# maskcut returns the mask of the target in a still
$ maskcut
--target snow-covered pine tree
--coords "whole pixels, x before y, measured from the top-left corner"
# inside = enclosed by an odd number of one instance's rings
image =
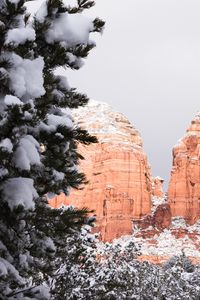
[[[49,208],[43,196],[48,192],[56,194],[62,192],[68,195],[70,187],[77,187],[85,181],[85,176],[77,170],[77,166],[80,156],[77,151],[77,142],[88,144],[96,139],[73,123],[69,109],[86,104],[88,100],[85,95],[80,94],[70,87],[66,78],[54,74],[58,67],[78,69],[82,66],[82,59],[86,57],[95,44],[90,41],[90,32],[101,32],[104,24],[100,19],[90,20],[83,16],[82,11],[94,5],[94,1],[78,0],[75,6],[71,7],[60,0],[48,0],[44,2],[33,19],[26,11],[25,0],[0,0],[0,299],[46,299],[50,297],[47,287],[41,285],[58,266],[66,254],[64,250],[65,232],[71,228],[79,228],[85,220],[87,210],[53,210]],[[56,251],[61,258],[54,261]]]

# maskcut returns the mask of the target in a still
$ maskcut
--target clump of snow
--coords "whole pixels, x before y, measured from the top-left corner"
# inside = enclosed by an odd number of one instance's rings
[[[48,237],[44,238],[42,241],[41,239],[40,249],[45,252],[46,252],[46,250],[50,251],[51,252],[55,252],[56,250],[56,248],[53,241],[50,237]]]
[[[0,258],[0,278],[6,277],[9,273],[10,275],[10,276],[15,278],[15,280],[19,283],[17,284],[23,285],[25,282],[25,280],[20,276],[18,271],[16,269],[9,261],[2,258]]]
[[[21,1],[19,0],[9,0],[7,1],[13,4],[17,4],[16,5]]]
[[[28,98],[37,98],[45,94],[45,90],[43,86],[44,81],[43,76],[44,61],[42,57],[38,57],[38,58],[32,60],[28,59],[23,59],[19,56],[13,53],[11,59],[13,66],[9,73],[10,79],[10,86],[11,90],[13,90],[15,95],[21,99],[24,95]]]
[[[42,23],[42,21],[43,23],[48,13],[47,9],[47,5],[46,1],[43,1],[41,4],[41,5],[37,11],[35,13],[35,17],[38,21]],[[33,11],[33,9],[30,10]]]
[[[23,105],[23,103],[20,99],[15,96],[11,95],[6,95],[4,99],[4,101],[7,106],[14,105]]]
[[[62,181],[64,178],[65,174],[63,172],[59,172],[55,170],[53,170],[53,175],[56,181],[60,181],[58,180]]]
[[[23,170],[30,170],[31,166],[35,164],[38,165],[41,163],[40,160],[39,150],[40,148],[39,143],[30,135],[26,135],[20,140],[19,145],[16,150],[14,154],[13,160],[15,164],[16,167]]]
[[[77,60],[77,56],[76,56],[73,54],[69,52],[67,52],[67,56],[69,61],[69,63],[73,63]],[[63,46],[65,46],[64,44]],[[62,44],[62,43],[61,42],[61,44]]]
[[[34,201],[33,201],[38,195],[33,185],[33,180],[29,178],[18,177],[16,178],[11,178],[5,181],[0,188],[2,192],[3,200],[7,202],[11,210],[19,206],[23,206],[26,209],[34,209]]]
[[[36,293],[38,295],[37,298],[39,300],[49,300],[51,297],[50,291],[49,287],[43,284],[43,285],[38,286],[33,289],[34,293]]]
[[[8,169],[4,168],[0,168],[0,178],[2,178],[6,176],[7,174],[8,176]]]
[[[56,197],[57,195],[56,194],[52,192],[48,192],[47,195],[46,193],[47,199],[52,199]]]
[[[13,44],[14,46],[18,46],[19,44],[23,44],[27,41],[34,41],[36,36],[33,28],[26,27],[24,28],[16,28],[8,30],[5,42],[5,44]]]
[[[62,125],[67,126],[65,127],[72,128],[73,126],[73,122],[71,116],[63,113],[63,115],[62,116],[51,114],[48,115],[48,118],[47,123],[51,128],[52,129],[54,130],[58,127],[56,126]]]
[[[71,88],[70,87],[67,79],[66,76],[57,75],[58,80],[59,78],[59,84],[58,82],[59,87],[67,90]]]
[[[19,256],[19,260],[20,266],[26,269],[30,268],[29,267],[29,260],[28,262],[29,258],[29,255],[24,254],[20,254]]]
[[[12,152],[13,148],[13,145],[10,139],[8,138],[3,139],[0,143],[0,148],[5,148],[8,152]]]
[[[84,16],[80,14],[69,14],[66,12],[52,22],[52,24],[49,30],[47,31],[46,40],[48,43],[61,42],[66,42],[67,46],[70,47],[81,43],[85,44],[87,43],[89,39],[89,34],[91,30],[92,32],[93,26],[93,22]]]

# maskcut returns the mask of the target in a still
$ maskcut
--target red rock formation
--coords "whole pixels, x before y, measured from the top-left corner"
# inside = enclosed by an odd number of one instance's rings
[[[123,235],[131,234],[132,230],[132,219],[139,219],[148,214],[151,209],[151,191],[152,187],[150,169],[148,164],[146,155],[143,150],[141,137],[137,131],[122,114],[113,111],[109,105],[92,101],[86,108],[80,108],[78,113],[74,112],[74,117],[79,124],[90,132],[98,137],[99,143],[88,146],[80,146],[79,151],[86,158],[81,163],[80,167],[87,176],[89,183],[82,191],[73,191],[69,197],[59,196],[49,202],[54,207],[58,207],[62,203],[75,205],[77,207],[87,207],[96,211],[97,219],[97,226],[96,231],[100,230],[102,240],[109,241]]]
[[[200,217],[200,114],[198,114],[192,122],[190,127],[188,128],[187,133],[178,143],[173,150],[173,166],[171,174],[171,179],[169,185],[168,195],[170,207],[172,212],[172,216],[181,216],[185,218],[188,223],[192,224],[196,222]]]
[[[162,204],[158,206],[153,216],[153,220],[152,224],[157,228],[162,230],[169,227],[171,223],[172,215],[171,216],[171,211],[170,207],[168,203],[164,204]]]
[[[153,178],[152,183],[152,195],[156,197],[164,197],[163,187],[164,179],[160,178],[162,177],[156,176],[158,177]]]
[[[138,221],[139,220],[134,221],[133,223],[145,232],[141,232],[142,235],[145,234],[147,238],[148,237],[155,235],[156,232],[161,231],[166,228],[170,228],[169,227],[171,224],[172,218],[171,211],[170,207],[168,203],[162,203],[156,207],[155,211],[150,214],[146,216],[142,219]],[[151,230],[145,231],[146,229],[151,227]]]

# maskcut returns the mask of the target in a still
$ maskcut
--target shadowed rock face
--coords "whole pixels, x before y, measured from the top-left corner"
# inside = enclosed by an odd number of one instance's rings
[[[171,208],[172,216],[181,216],[185,218],[188,223],[192,224],[196,222],[200,217],[200,113],[195,117],[187,131],[186,135],[180,140],[173,150],[173,165],[171,175],[171,179],[169,185],[168,195],[169,203]]]
[[[81,163],[80,168],[86,175],[89,182],[81,191],[73,191],[68,198],[62,195],[50,200],[50,204],[54,207],[59,207],[62,203],[75,205],[77,207],[87,207],[90,209],[94,209],[97,217],[97,226],[96,230],[101,232],[101,238],[105,241],[110,241],[120,236],[132,233],[132,219],[140,219],[151,212],[151,200],[152,184],[150,170],[146,155],[143,150],[141,136],[137,131],[122,114],[113,111],[109,105],[102,103],[91,101],[87,107],[78,109],[78,112],[74,111],[74,118],[80,125],[91,133],[97,136],[99,143],[87,146],[79,145],[79,152],[86,158]]]

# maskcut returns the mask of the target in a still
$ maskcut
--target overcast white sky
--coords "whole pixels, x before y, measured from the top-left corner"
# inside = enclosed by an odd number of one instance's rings
[[[80,71],[69,72],[70,83],[81,91],[87,93],[92,99],[108,102],[116,109],[125,114],[141,133],[144,143],[144,147],[152,167],[153,174],[161,176],[167,181],[169,177],[172,161],[171,152],[172,148],[183,135],[192,118],[200,108],[200,0],[126,0],[122,1],[112,0],[97,0],[93,13],[105,19],[106,27],[103,36],[97,39],[97,47],[89,56],[84,67]]]
[[[103,36],[97,39],[97,47],[91,53],[82,69],[78,71],[67,71],[67,76],[71,86],[77,87],[79,91],[86,93],[90,97],[96,100],[107,102],[117,110],[125,114],[141,133],[144,143],[144,147],[152,167],[153,176],[160,175],[167,181],[169,177],[172,162],[171,151],[173,146],[184,133],[191,120],[200,107],[200,0],[195,0],[96,0],[96,6],[87,13],[104,18],[106,26]]]

